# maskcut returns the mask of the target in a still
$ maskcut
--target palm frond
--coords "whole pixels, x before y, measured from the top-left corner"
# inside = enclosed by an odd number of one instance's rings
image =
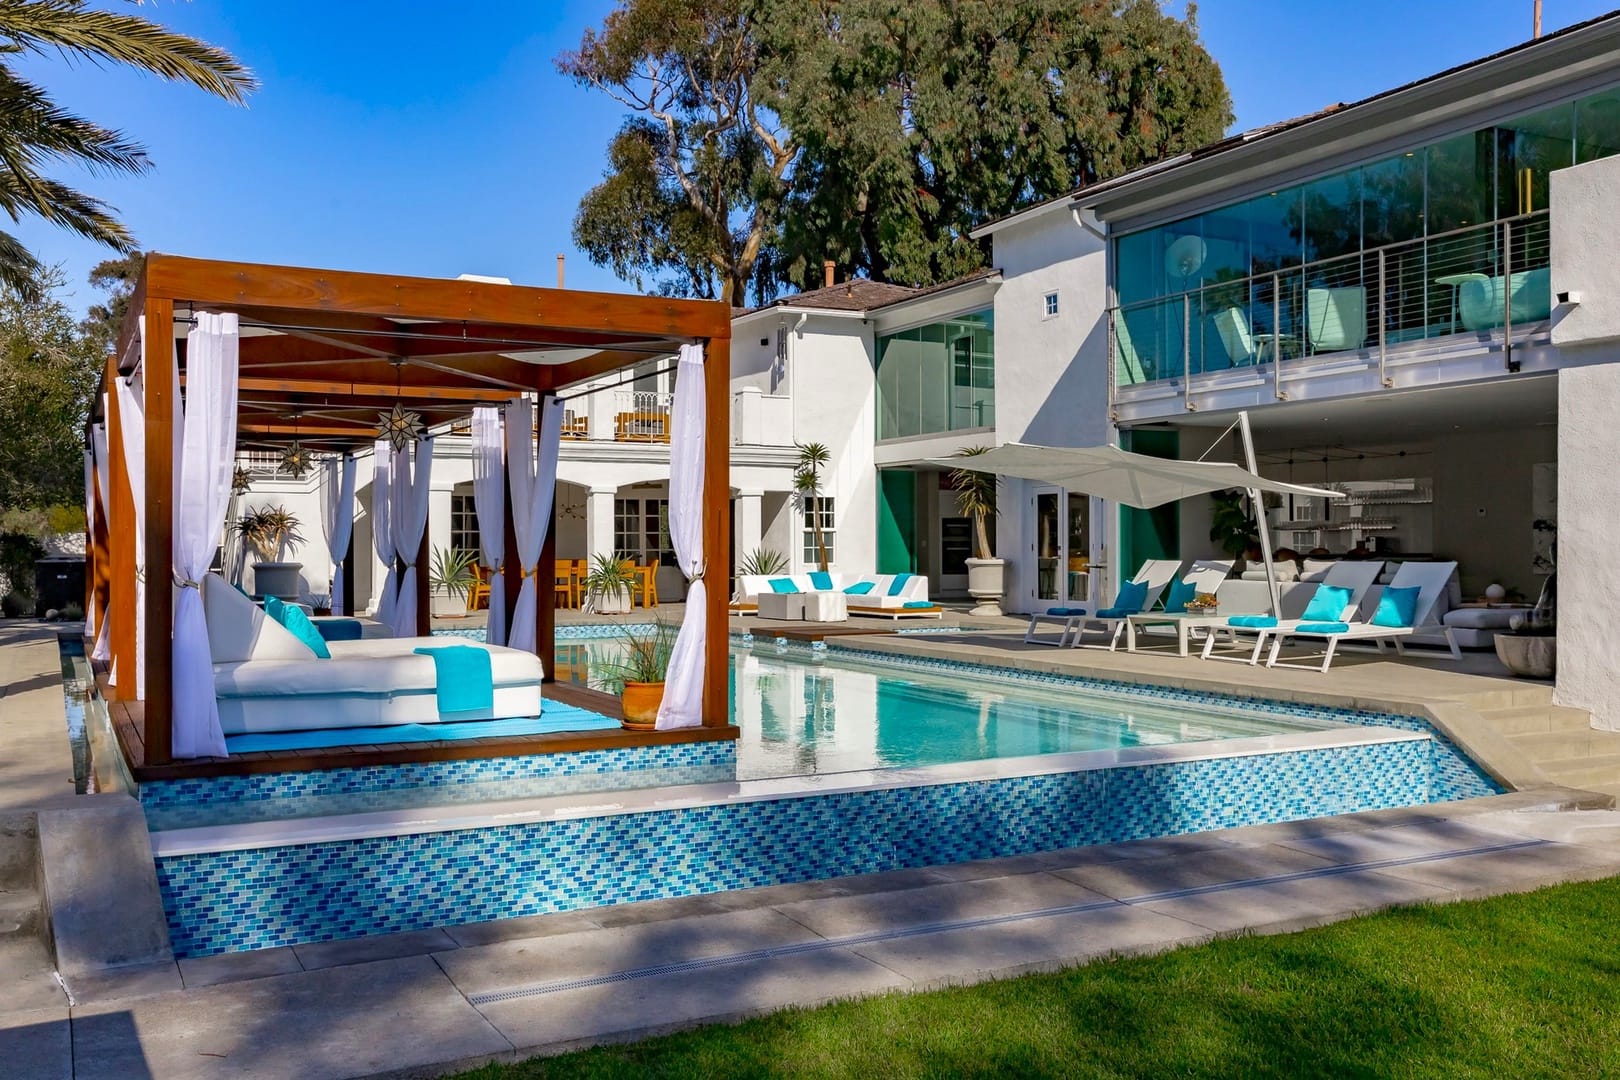
[[[118,132],[67,112],[53,102],[42,88],[18,77],[0,64],[0,132],[7,141],[15,142],[35,164],[43,157],[75,160],[88,165],[129,172],[141,172],[150,167],[144,149]]]
[[[0,158],[8,167],[0,169],[0,207],[16,221],[25,213],[33,213],[91,239],[125,252],[135,250],[136,244],[132,235],[112,214],[105,203],[77,191],[57,181],[27,173],[27,180],[8,166],[5,139],[0,138]]]
[[[43,277],[44,267],[34,255],[19,241],[8,233],[0,232],[0,285],[14,290],[26,301],[37,300],[39,293],[39,284]]]
[[[16,48],[41,53],[53,48],[99,63],[110,62],[130,65],[169,80],[187,82],[237,105],[259,84],[250,71],[226,51],[133,15],[84,8],[82,0],[0,0],[0,38],[9,39]]]

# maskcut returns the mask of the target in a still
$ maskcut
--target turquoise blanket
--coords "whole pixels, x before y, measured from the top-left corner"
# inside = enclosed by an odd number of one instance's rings
[[[414,653],[430,656],[436,665],[436,690],[438,707],[441,717],[477,712],[487,715],[493,710],[494,691],[490,653],[484,649],[467,645],[416,648]]]

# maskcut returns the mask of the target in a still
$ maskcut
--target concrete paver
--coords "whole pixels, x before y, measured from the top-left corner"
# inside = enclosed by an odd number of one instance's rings
[[[65,1003],[53,1008],[0,1012],[0,1071],[11,1080],[68,1080],[73,1076],[72,1041],[69,1011]]]
[[[291,947],[300,965],[307,970],[348,965],[409,956],[425,955],[438,951],[455,947],[455,943],[442,928],[298,945]]]
[[[1444,887],[1403,880],[1369,871],[1364,871],[1202,893],[1144,904],[1141,909],[1165,914],[1220,933],[1247,931],[1266,933],[1290,932],[1397,905],[1454,898]]]
[[[1053,875],[1041,873],[978,880],[858,896],[807,901],[779,906],[775,909],[827,938],[847,937],[897,925],[920,926],[1105,901],[1104,895]]]
[[[1125,860],[1085,867],[1053,870],[1054,874],[1116,899],[1127,899],[1177,890],[1317,869],[1334,864],[1328,858],[1273,844],[1247,849],[1209,850],[1178,856]]]
[[[178,963],[185,989],[197,989],[221,983],[241,981],[297,972],[304,970],[292,947],[285,946],[244,952],[220,954],[215,956],[181,959]]]

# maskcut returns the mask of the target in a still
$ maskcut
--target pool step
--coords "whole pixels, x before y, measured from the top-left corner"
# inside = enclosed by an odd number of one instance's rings
[[[1537,762],[1542,771],[1553,781],[1570,787],[1604,789],[1620,787],[1620,735],[1599,732],[1613,736],[1614,741],[1606,741],[1593,746],[1601,746],[1606,752],[1550,759]]]
[[[1499,732],[1510,737],[1525,734],[1542,734],[1552,732],[1572,732],[1589,730],[1591,725],[1589,713],[1584,710],[1546,704],[1532,705],[1480,710],[1480,714]]]
[[[60,1006],[66,1001],[55,976],[41,894],[38,885],[38,850],[36,822],[32,814],[18,814],[0,818],[0,985],[6,988],[0,996],[0,1015],[6,1012]]]

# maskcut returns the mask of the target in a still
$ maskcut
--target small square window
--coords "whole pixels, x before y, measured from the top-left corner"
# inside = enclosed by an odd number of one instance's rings
[[[1059,300],[1058,293],[1054,291],[1044,295],[1044,317],[1050,318],[1056,316],[1059,312]]]

